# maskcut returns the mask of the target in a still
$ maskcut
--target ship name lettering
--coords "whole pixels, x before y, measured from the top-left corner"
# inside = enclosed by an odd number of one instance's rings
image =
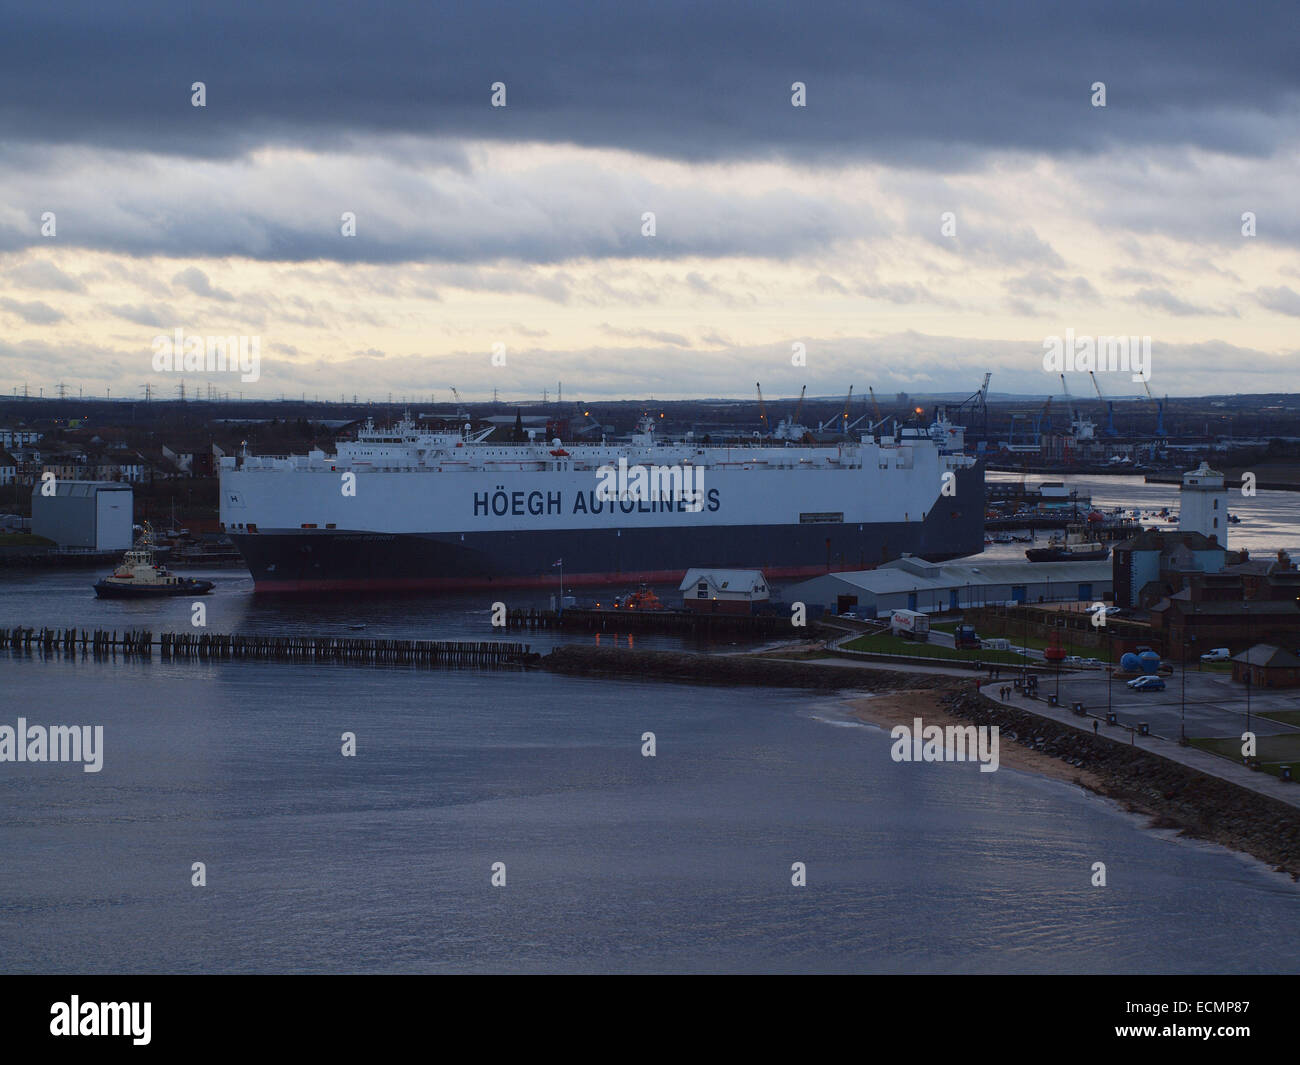
[[[562,492],[556,491],[547,493],[547,514],[558,514],[562,513]]]
[[[486,491],[482,493],[474,493],[474,515],[478,516],[481,514],[485,516],[489,513],[489,495]]]
[[[532,515],[539,515],[543,513],[543,494],[539,491],[533,491],[528,494],[528,513]]]
[[[491,501],[493,514],[497,516],[504,516],[509,512],[510,506],[510,499],[506,492],[499,490],[493,494]]]
[[[524,497],[525,493],[521,491],[516,491],[511,494],[511,513],[515,516],[520,516],[524,514]]]

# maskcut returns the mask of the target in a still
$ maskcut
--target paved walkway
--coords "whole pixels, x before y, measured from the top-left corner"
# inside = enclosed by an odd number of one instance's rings
[[[1065,706],[1051,707],[1045,697],[1033,699],[1013,690],[1010,698],[1004,701],[997,698],[997,690],[1004,685],[1011,686],[1016,672],[1015,667],[1006,667],[1006,680],[987,681],[987,673],[977,673],[969,668],[888,661],[875,658],[837,658],[807,659],[806,663],[831,667],[867,668],[910,673],[956,676],[971,681],[983,677],[982,694],[989,702],[1018,709],[1061,724],[1086,734],[1093,734],[1093,719],[1101,721],[1097,736],[1132,746],[1251,791],[1277,799],[1295,808],[1300,808],[1300,782],[1284,782],[1279,778],[1262,771],[1253,771],[1195,747],[1182,747],[1176,741],[1154,736],[1142,736],[1126,726],[1109,726],[1095,715],[1077,716]],[[843,641],[837,640],[827,644],[831,647]]]

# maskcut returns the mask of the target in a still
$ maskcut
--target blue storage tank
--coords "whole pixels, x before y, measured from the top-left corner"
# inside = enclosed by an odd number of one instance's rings
[[[1127,652],[1121,657],[1120,664],[1121,669],[1125,672],[1138,672],[1142,671],[1142,664],[1137,654],[1131,652]]]
[[[1160,661],[1159,655],[1152,651],[1145,651],[1138,656],[1141,666],[1142,672],[1149,674],[1156,674]]]

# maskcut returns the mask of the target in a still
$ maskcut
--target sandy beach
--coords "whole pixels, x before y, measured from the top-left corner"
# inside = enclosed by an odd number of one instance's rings
[[[906,690],[865,697],[859,695],[847,700],[850,714],[859,720],[888,729],[897,724],[911,725],[914,718],[919,717],[928,725],[933,724],[943,727],[970,725],[969,721],[947,712],[941,702],[944,691],[928,690]],[[1078,769],[1055,757],[1026,747],[1004,736],[999,745],[1000,766],[1035,773],[1081,786],[1104,795],[1103,782],[1098,775],[1086,769]]]

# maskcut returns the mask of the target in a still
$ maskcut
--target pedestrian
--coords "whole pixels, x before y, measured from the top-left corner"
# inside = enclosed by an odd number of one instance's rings
[[[1093,724],[1095,734],[1099,734],[1099,722],[1095,718]]]

